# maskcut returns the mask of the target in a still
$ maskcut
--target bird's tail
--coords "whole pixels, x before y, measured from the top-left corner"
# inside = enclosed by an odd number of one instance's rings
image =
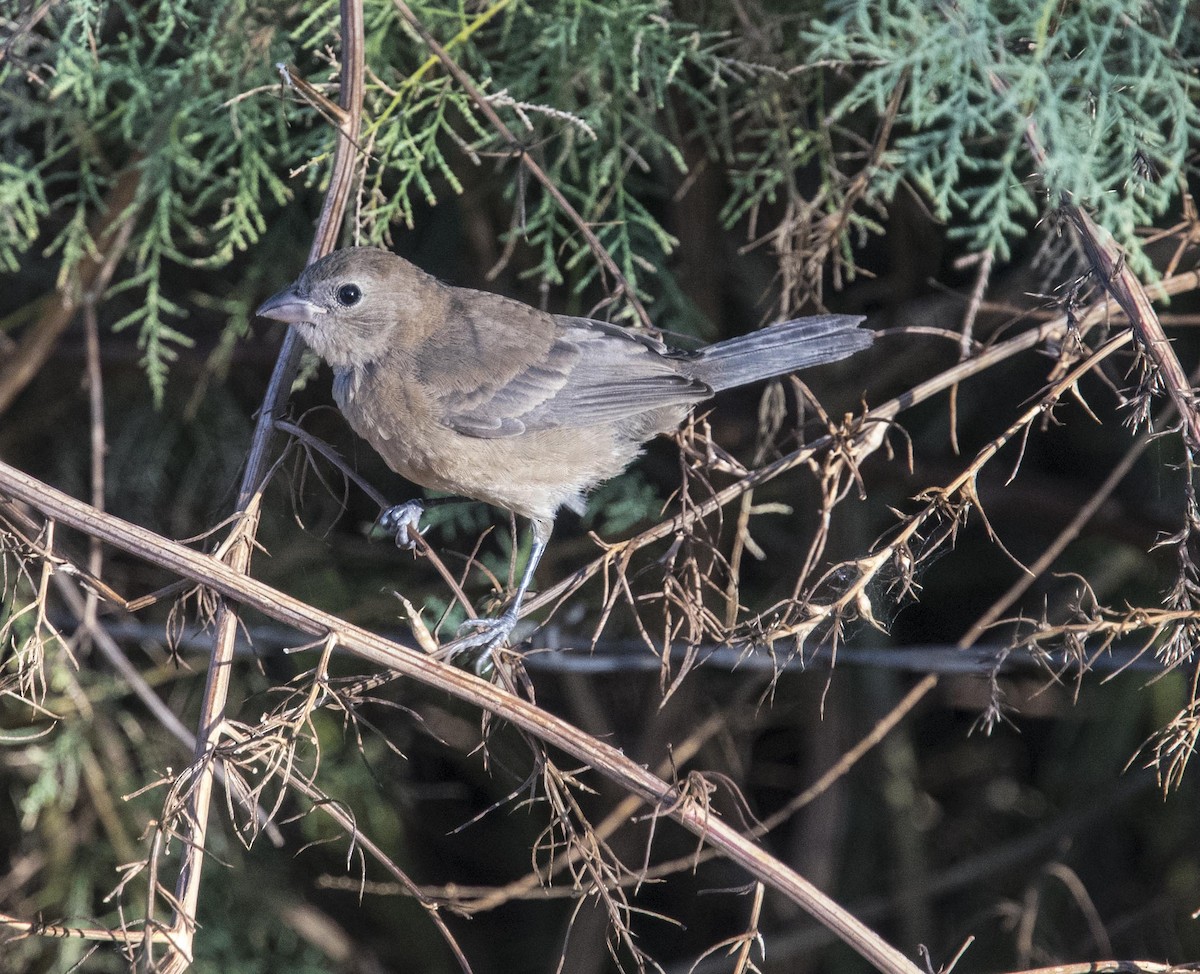
[[[750,334],[725,341],[700,350],[688,361],[688,373],[718,391],[791,372],[810,366],[839,360],[872,345],[874,332],[856,327],[864,320],[861,316],[823,315],[792,320],[773,325]]]

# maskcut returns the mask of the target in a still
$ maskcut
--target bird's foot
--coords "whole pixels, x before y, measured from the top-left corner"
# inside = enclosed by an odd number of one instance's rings
[[[389,507],[380,514],[377,522],[385,531],[394,535],[396,546],[409,550],[414,549],[421,534],[420,527],[420,519],[426,509],[420,500],[411,500],[405,503]]]
[[[454,640],[445,647],[448,656],[480,677],[489,678],[494,668],[493,655],[495,650],[506,644],[518,621],[517,614],[511,610],[495,618],[485,619],[468,619],[459,626]]]

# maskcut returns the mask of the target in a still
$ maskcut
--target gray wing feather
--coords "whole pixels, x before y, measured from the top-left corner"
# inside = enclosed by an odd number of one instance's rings
[[[474,390],[466,410],[460,407],[442,421],[462,434],[482,438],[503,438],[546,429],[573,429],[619,420],[661,407],[695,403],[711,396],[712,390],[706,383],[681,373],[658,342],[617,327],[583,319],[560,319],[561,325],[549,355],[506,380]]]

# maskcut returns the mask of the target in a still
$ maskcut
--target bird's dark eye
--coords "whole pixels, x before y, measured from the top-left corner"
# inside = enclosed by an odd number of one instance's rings
[[[349,307],[356,305],[362,299],[362,292],[359,286],[355,284],[343,284],[337,291],[336,296],[338,301],[342,306]]]

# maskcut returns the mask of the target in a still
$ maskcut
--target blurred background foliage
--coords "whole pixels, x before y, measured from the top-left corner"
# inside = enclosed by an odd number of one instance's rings
[[[1200,230],[1189,204],[1200,134],[1200,23],[1187,3],[1089,0],[1061,3],[744,0],[467,0],[410,4],[596,233],[657,328],[709,342],[816,308],[865,314],[884,335],[871,353],[804,377],[832,418],[887,399],[954,365],[982,254],[990,257],[974,338],[994,342],[1099,296],[1056,210],[1065,200],[1087,207],[1147,282],[1194,268]],[[976,486],[989,523],[973,516],[921,571],[915,600],[896,606],[882,582],[871,598],[885,629],[854,627],[833,675],[819,659],[781,674],[713,665],[695,670],[665,704],[656,658],[615,650],[638,634],[631,612],[613,613],[592,668],[535,656],[529,665],[539,702],[654,767],[690,741],[697,749],[684,768],[725,773],[759,820],[784,807],[880,720],[926,668],[945,673],[937,691],[844,777],[763,841],[911,956],[924,943],[938,968],[974,935],[958,970],[1007,970],[1098,959],[1195,960],[1200,953],[1200,842],[1195,769],[1164,797],[1141,745],[1195,705],[1195,654],[1164,675],[1148,656],[1117,675],[1064,668],[1056,680],[1022,657],[994,683],[981,672],[958,673],[947,652],[1058,535],[1134,443],[1127,422],[1137,385],[1128,360],[1093,371],[1045,424],[983,471]],[[338,4],[271,0],[19,0],[0,12],[0,458],[81,498],[94,491],[86,318],[94,310],[103,387],[104,507],[174,538],[196,538],[227,516],[281,331],[252,317],[253,307],[303,266],[334,142],[328,120],[281,82],[277,64],[337,100]],[[162,812],[162,781],[190,760],[99,657],[66,603],[46,607],[63,638],[46,647],[44,688],[17,681],[36,581],[20,576],[23,555],[4,534],[0,912],[84,925],[140,915],[145,883],[109,900],[119,866],[146,858],[146,825]],[[366,0],[368,81],[360,172],[343,242],[387,245],[449,282],[505,292],[555,311],[637,322],[574,226],[387,0]],[[522,876],[548,813],[520,787],[533,762],[520,736],[493,726],[484,763],[478,714],[416,685],[381,688],[351,719],[319,711],[320,783],[421,885],[497,886]],[[289,798],[277,847],[263,838],[247,849],[225,817],[211,833],[196,971],[454,971],[454,962],[420,909],[360,866],[345,835]],[[435,617],[451,600],[429,565],[368,536],[375,505],[288,465],[267,494],[256,576],[360,624],[403,633],[397,589]],[[821,565],[857,558],[1041,394],[1055,360],[1041,349],[1004,361],[901,416],[902,431],[861,470],[864,486],[834,510]],[[1082,579],[1098,605],[1159,607],[1187,567],[1158,542],[1187,528],[1185,449],[1171,434],[1158,438],[1018,607],[1028,619],[1078,619]],[[573,902],[561,877],[552,891],[449,922],[477,972],[613,969],[602,912]],[[713,860],[640,890],[637,940],[666,970],[679,973],[750,921],[744,873]],[[584,520],[564,517],[540,576],[547,585],[596,555],[587,531],[622,538],[676,509],[680,449],[666,440],[595,497]],[[738,601],[753,611],[790,597],[819,522],[817,478],[802,468],[759,489],[752,534],[763,555],[741,561]],[[134,618],[100,617],[183,724],[194,728],[206,661],[203,627],[158,605]],[[784,397],[756,388],[722,396],[711,418],[713,441],[745,464],[773,459],[798,443],[794,395],[780,433],[765,434]],[[771,894],[763,905],[764,971],[861,970],[861,961]],[[311,664],[281,651],[300,642],[248,613],[234,707],[249,722],[275,704],[278,686]],[[330,409],[328,374],[310,362],[292,410],[393,501],[411,493]],[[459,570],[487,527],[479,558],[503,582],[512,548],[504,515],[473,504],[431,514],[429,540]],[[36,938],[2,947],[10,971],[128,970],[117,950]],[[604,595],[595,584],[555,616],[549,637],[587,645]],[[1197,300],[1188,292],[1163,317],[1185,369],[1197,362]],[[110,551],[103,578],[130,596],[174,580]],[[610,841],[631,868],[641,867],[651,823],[637,819]],[[630,578],[652,589],[667,571],[666,544],[645,551]],[[660,824],[651,861],[690,855],[694,841]],[[623,797],[597,779],[585,807],[596,822]],[[1048,159],[1036,168],[1022,141],[1029,124],[1043,133]],[[1007,718],[986,735],[977,724],[1000,690]],[[715,548],[728,552],[735,517],[708,527]],[[740,807],[725,790],[715,807],[733,817]],[[719,952],[698,970],[731,970]],[[1007,648],[1011,625],[984,637]]]

